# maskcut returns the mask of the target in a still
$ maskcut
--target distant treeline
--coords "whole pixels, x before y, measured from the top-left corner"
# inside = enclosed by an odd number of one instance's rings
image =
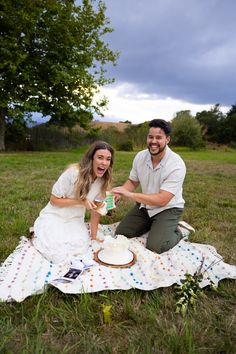
[[[146,145],[146,138],[148,127],[148,121],[141,124],[127,124],[127,126],[122,132],[119,128],[119,123],[115,126],[103,128],[91,126],[90,130],[85,130],[78,127],[70,129],[47,123],[41,124],[30,128],[24,123],[15,122],[6,126],[6,148],[9,150],[33,150],[38,151],[42,150],[74,148],[91,143],[96,140],[104,140],[108,142],[118,150],[131,151],[135,148],[144,148]],[[203,111],[198,113],[193,117],[189,110],[177,112],[171,122],[172,128],[172,134],[171,145],[176,146],[183,146],[195,149],[203,147],[208,143],[221,144],[227,145],[236,149],[236,104],[231,107],[229,111],[225,114],[221,113],[219,104],[217,104],[208,111]]]

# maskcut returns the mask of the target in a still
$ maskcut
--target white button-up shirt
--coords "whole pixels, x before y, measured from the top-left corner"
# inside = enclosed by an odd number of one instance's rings
[[[139,208],[145,207],[147,210],[150,217],[167,209],[174,208],[183,208],[185,202],[182,195],[183,190],[182,188],[186,172],[185,163],[179,155],[175,153],[167,146],[165,154],[159,163],[154,169],[153,167],[150,154],[148,149],[141,151],[135,156],[132,169],[130,173],[129,179],[140,183],[143,194],[153,194],[158,193],[162,190],[168,191],[174,195],[167,205],[160,207],[162,206],[147,205],[141,204]]]

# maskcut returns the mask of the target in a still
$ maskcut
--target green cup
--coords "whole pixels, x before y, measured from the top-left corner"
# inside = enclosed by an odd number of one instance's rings
[[[106,199],[105,197],[106,206],[107,210],[111,210],[115,208],[116,207],[115,204],[115,199],[114,194],[110,192],[106,192]]]

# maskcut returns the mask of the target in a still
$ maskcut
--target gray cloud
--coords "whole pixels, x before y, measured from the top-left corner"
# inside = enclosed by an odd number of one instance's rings
[[[121,0],[117,1],[106,1],[107,9],[107,15],[111,20],[111,25],[115,30],[108,38],[112,48],[119,50],[121,54],[116,67],[108,72],[116,78],[116,84],[127,82],[135,85],[140,91],[158,95],[160,97],[170,97],[185,100],[193,103],[230,105],[236,102],[236,23],[235,19],[236,7],[236,1],[232,0]]]

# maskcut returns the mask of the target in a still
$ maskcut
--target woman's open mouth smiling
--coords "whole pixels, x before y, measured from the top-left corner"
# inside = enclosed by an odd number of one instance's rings
[[[97,167],[97,171],[99,175],[103,175],[105,173],[106,169],[105,167]]]

